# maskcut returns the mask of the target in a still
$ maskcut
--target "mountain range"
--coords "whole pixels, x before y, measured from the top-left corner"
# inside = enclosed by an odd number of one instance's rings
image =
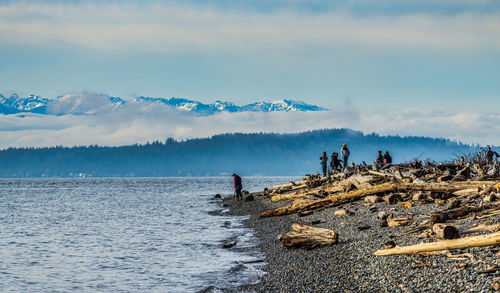
[[[73,94],[61,96],[54,99],[45,98],[35,95],[30,95],[27,97],[19,97],[16,93],[7,98],[0,93],[0,114],[35,113],[53,115],[64,115],[68,114],[79,115],[92,115],[110,112],[122,109],[128,109],[134,112],[140,112],[145,113],[155,111],[167,111],[172,110],[177,112],[201,116],[207,116],[222,112],[285,112],[308,111],[324,111],[328,109],[298,101],[285,99],[274,101],[269,101],[257,102],[241,106],[236,105],[231,102],[216,101],[210,104],[205,104],[198,101],[180,98],[159,98],[145,97],[141,96],[128,100],[103,94]]]

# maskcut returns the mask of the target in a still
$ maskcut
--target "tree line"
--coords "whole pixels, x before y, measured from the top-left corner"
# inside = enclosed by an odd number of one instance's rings
[[[346,142],[351,152],[350,161],[357,163],[364,161],[369,164],[376,158],[377,150],[389,151],[395,162],[403,162],[418,158],[422,160],[444,161],[452,159],[456,155],[472,153],[479,150],[479,146],[465,144],[447,139],[412,136],[381,136],[374,133],[368,134],[348,129],[323,129],[291,134],[265,133],[234,133],[217,135],[207,138],[180,140],[168,138],[163,141],[114,147],[92,145],[88,146],[28,148],[10,148],[0,151],[0,177],[77,177],[81,176],[108,177],[205,176],[224,176],[236,173],[246,176],[257,175],[269,176],[278,175],[298,175],[320,171],[319,157],[324,150],[330,156],[332,152],[339,152],[342,144]]]

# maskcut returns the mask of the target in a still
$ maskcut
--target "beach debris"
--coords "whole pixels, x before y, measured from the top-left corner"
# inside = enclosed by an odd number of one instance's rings
[[[432,229],[438,239],[456,239],[460,237],[460,235],[459,231],[456,226],[449,224],[445,224],[437,223],[433,225]]]
[[[468,237],[456,239],[448,240],[442,240],[434,242],[426,243],[421,243],[416,245],[406,246],[397,246],[390,249],[378,250],[373,255],[380,256],[403,254],[413,254],[421,252],[437,251],[447,249],[458,249],[471,247],[486,246],[496,245],[500,244],[500,232],[497,232],[485,235]]]
[[[294,223],[291,227],[292,231],[288,233],[282,234],[280,237],[281,243],[288,249],[311,249],[326,246],[330,246],[337,243],[338,238],[337,233],[331,230],[322,228],[318,228]]]
[[[405,226],[409,224],[410,222],[411,221],[407,218],[401,217],[397,218],[395,217],[391,214],[389,214],[389,215],[386,220],[387,220],[387,225],[390,227],[394,227]]]
[[[495,232],[500,231],[500,224],[482,224],[484,225],[479,225],[479,226],[468,229],[463,232],[464,234],[466,233],[485,232]]]

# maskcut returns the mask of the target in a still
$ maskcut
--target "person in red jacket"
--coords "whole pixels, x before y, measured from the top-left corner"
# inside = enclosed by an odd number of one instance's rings
[[[236,174],[232,174],[234,181],[234,186],[237,200],[241,200],[242,198],[242,194],[241,192],[242,188],[242,184],[241,177]]]

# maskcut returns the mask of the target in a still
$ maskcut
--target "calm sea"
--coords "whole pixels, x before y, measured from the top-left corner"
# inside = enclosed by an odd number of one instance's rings
[[[251,231],[242,225],[243,217],[228,216],[221,208],[221,201],[211,200],[214,194],[219,193],[225,196],[232,194],[232,178],[114,178],[110,179],[0,179],[0,292],[196,292],[200,291],[213,292],[233,288],[246,283],[256,282],[261,275],[263,263],[251,263],[262,258],[252,247],[257,243]],[[258,191],[276,184],[288,182],[293,178],[285,177],[243,178],[244,190]],[[230,249],[222,249],[221,244],[228,239],[237,239],[237,245]]]

